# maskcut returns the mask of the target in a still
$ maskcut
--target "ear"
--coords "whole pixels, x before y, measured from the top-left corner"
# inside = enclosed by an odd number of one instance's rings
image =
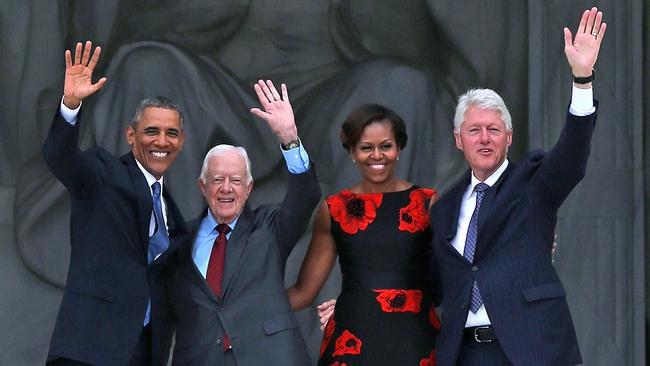
[[[254,183],[252,180],[249,184],[248,182],[247,189],[247,193],[249,196],[251,192],[253,187]]]
[[[201,178],[200,178],[198,179],[197,180],[197,185],[199,188],[202,194],[203,195],[205,196],[206,189],[206,185],[205,184]]]
[[[128,124],[125,131],[127,142],[132,147],[135,141],[135,132],[130,124],[129,126]]]
[[[454,131],[454,137],[456,146],[459,150],[463,151],[462,141],[460,137],[460,132]]]
[[[513,135],[513,131],[511,130],[509,131],[507,131],[506,142],[507,140],[507,146],[510,147],[512,143]]]
[[[181,130],[179,137],[179,143],[180,141],[179,147],[179,151],[181,150],[185,140],[185,135],[186,137],[184,130]]]

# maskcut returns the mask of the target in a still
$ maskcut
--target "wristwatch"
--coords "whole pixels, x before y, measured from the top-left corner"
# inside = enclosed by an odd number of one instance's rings
[[[299,139],[294,140],[290,141],[289,142],[285,144],[281,142],[281,146],[283,150],[291,150],[291,149],[299,147],[300,145]]]
[[[592,74],[586,77],[579,77],[573,76],[573,79],[574,83],[579,84],[587,84],[595,80],[595,70],[592,70]]]

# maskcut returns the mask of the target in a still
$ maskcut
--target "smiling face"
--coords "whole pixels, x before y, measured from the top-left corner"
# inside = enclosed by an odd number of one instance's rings
[[[480,181],[484,181],[493,173],[494,173],[507,157],[507,151],[512,142],[512,130],[507,129],[499,111],[491,109],[486,109],[470,106],[465,113],[463,122],[460,126],[460,131],[455,131],[454,134],[457,148],[462,151],[474,174]]]
[[[377,121],[369,124],[364,128],[359,140],[351,152],[351,156],[365,181],[375,185],[388,183],[394,178],[394,171],[397,159],[400,151],[395,140],[394,134],[392,130],[390,122],[384,121]]]
[[[233,151],[231,152],[226,152],[221,155],[215,155],[211,157],[206,171],[204,176],[198,180],[199,187],[206,201],[213,216],[220,225],[222,223],[229,224],[239,216],[248,198],[253,186],[253,181],[248,182],[248,177],[245,159],[239,154]]]
[[[127,141],[131,147],[132,153],[141,165],[157,179],[163,176],[181,149],[184,141],[185,136],[181,126],[179,113],[175,110],[151,107],[143,110],[142,117],[135,127],[131,125],[127,127],[126,133]]]

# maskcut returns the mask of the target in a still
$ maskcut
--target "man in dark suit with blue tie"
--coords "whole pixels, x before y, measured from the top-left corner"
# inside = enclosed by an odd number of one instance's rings
[[[245,148],[228,145],[219,145],[211,149],[205,157],[198,185],[208,206],[195,221],[188,225],[192,233],[165,254],[172,256],[156,284],[164,286],[166,291],[154,291],[161,296],[170,326],[168,337],[175,329],[175,344],[172,365],[196,365],[255,366],[260,365],[305,366],[311,363],[301,331],[289,302],[284,286],[284,271],[287,258],[310,221],[311,215],[320,199],[320,189],[313,167],[304,148],[300,142],[285,84],[280,95],[271,82],[260,81],[254,86],[263,109],[252,108],[252,112],[267,122],[281,144],[288,172],[288,187],[281,204],[265,204],[253,209],[246,203],[254,185],[249,161]]]
[[[152,349],[160,323],[157,309],[151,307],[149,273],[156,265],[156,258],[167,249],[170,237],[184,233],[184,220],[163,183],[163,176],[181,149],[184,141],[181,112],[174,103],[163,97],[148,98],[140,103],[125,133],[132,152],[117,158],[103,148],[95,147],[82,152],[78,147],[79,125],[78,121],[82,100],[98,91],[106,83],[106,77],[93,84],[91,79],[101,51],[98,46],[93,53],[91,43],[86,41],[85,47],[77,43],[73,61],[71,51],[66,51],[66,67],[64,93],[60,109],[54,119],[43,148],[44,158],[51,171],[66,187],[70,194],[71,206],[71,255],[68,276],[61,305],[52,337],[47,365],[148,365],[159,362],[152,358]]]
[[[567,303],[565,291],[551,262],[551,250],[558,209],[571,191],[584,176],[596,119],[596,105],[592,91],[593,70],[606,29],[601,13],[594,8],[583,13],[575,38],[568,29],[564,28],[566,57],[574,75],[572,98],[564,128],[556,145],[549,151],[533,150],[522,162],[515,164],[506,158],[513,134],[510,115],[500,95],[489,89],[472,89],[460,97],[454,121],[456,145],[464,154],[471,171],[431,208],[431,226],[434,234],[432,263],[439,271],[443,286],[443,306],[442,329],[437,342],[436,357],[438,366],[465,365],[469,366],[518,365],[574,365],[582,362],[574,328]]]

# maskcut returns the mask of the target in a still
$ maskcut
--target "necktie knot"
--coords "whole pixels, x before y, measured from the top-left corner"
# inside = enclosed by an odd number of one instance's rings
[[[479,183],[474,187],[474,191],[479,192],[477,193],[482,193],[486,190],[490,188],[490,186],[482,182],[480,183]]]
[[[157,181],[153,183],[151,187],[152,187],[152,194],[155,201],[158,197],[160,197],[161,190],[161,186],[159,182]]]
[[[219,234],[220,235],[225,235],[229,233],[231,229],[230,228],[228,225],[224,224],[220,224],[216,226],[216,230]]]

